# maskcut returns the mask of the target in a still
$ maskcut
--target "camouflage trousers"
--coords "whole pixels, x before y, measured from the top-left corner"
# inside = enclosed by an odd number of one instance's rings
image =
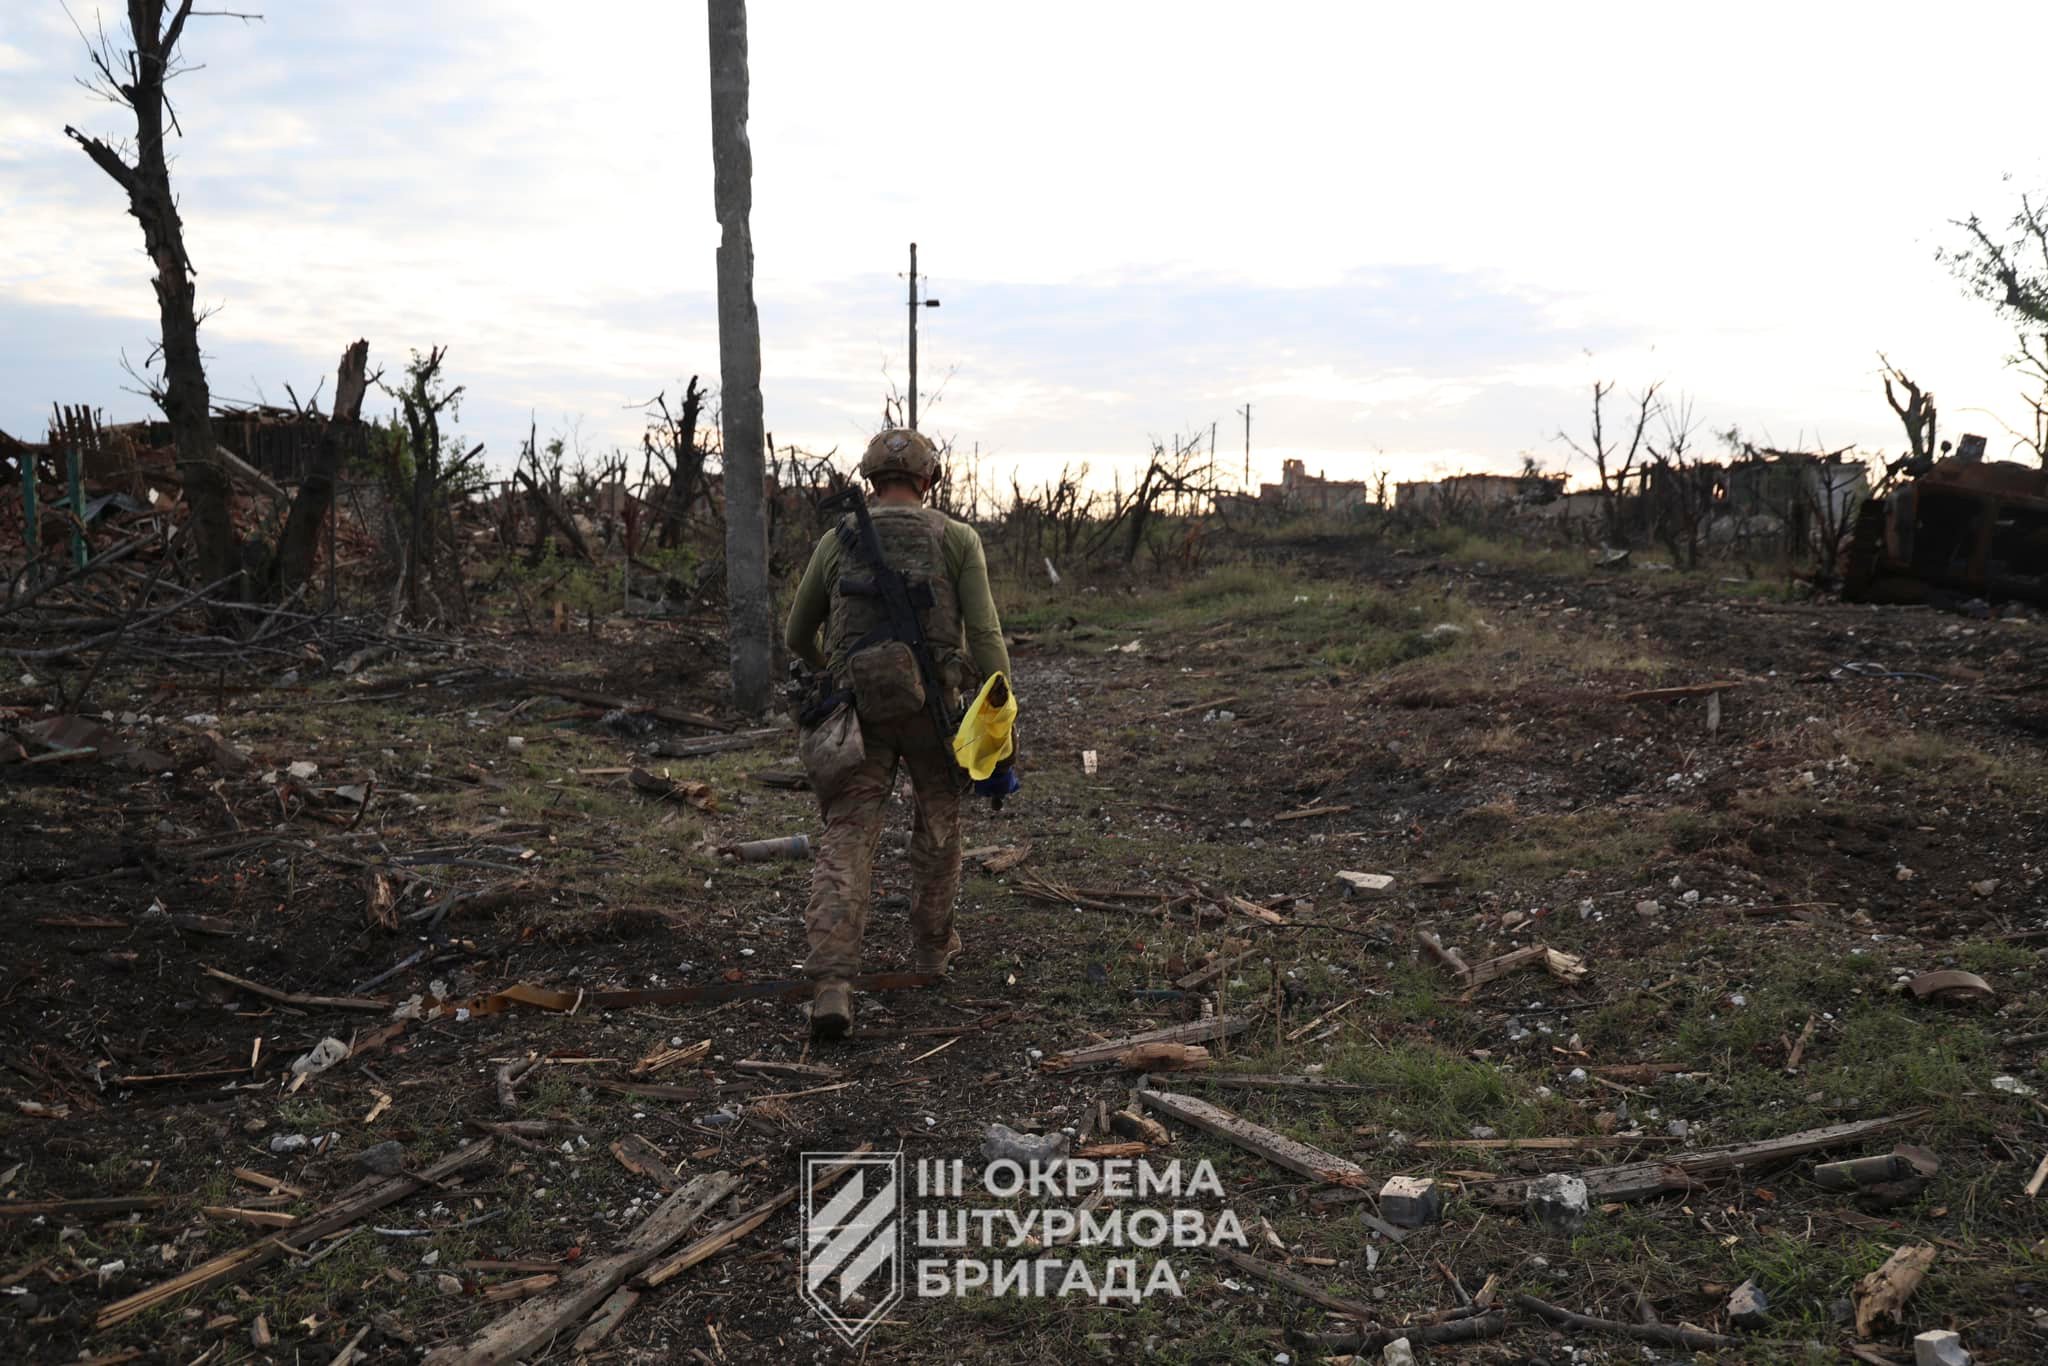
[[[965,782],[949,751],[933,739],[930,721],[920,716],[892,726],[861,725],[865,762],[832,791],[819,793],[825,828],[815,855],[806,921],[809,950],[803,970],[812,978],[849,978],[860,970],[863,935],[870,905],[874,859],[899,760],[909,771],[915,794],[915,811],[909,857],[912,879],[909,916],[915,949],[957,946],[953,925],[962,853],[960,808]]]

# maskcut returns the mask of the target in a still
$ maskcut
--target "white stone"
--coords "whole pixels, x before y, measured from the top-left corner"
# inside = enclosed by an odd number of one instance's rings
[[[1918,1335],[1914,1340],[1915,1366],[1970,1366],[1973,1357],[1962,1345],[1959,1335],[1951,1331],[1933,1330]]]
[[[1415,1359],[1410,1342],[1405,1336],[1387,1344],[1383,1350],[1381,1360],[1382,1366],[1415,1366]]]
[[[1412,1228],[1436,1221],[1441,1215],[1441,1196],[1433,1179],[1425,1177],[1397,1176],[1388,1179],[1378,1195],[1381,1216],[1397,1226]]]
[[[1551,1232],[1575,1235],[1585,1224],[1590,1208],[1589,1190],[1583,1179],[1571,1174],[1553,1173],[1530,1183],[1525,1193],[1525,1210],[1533,1219]]]

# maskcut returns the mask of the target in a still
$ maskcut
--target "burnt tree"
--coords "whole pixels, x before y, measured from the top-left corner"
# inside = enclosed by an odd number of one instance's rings
[[[306,477],[289,509],[270,568],[269,586],[274,597],[285,598],[310,580],[323,528],[333,504],[337,477],[346,456],[361,439],[361,408],[371,379],[367,371],[367,341],[359,339],[345,350],[337,370],[337,385],[332,409]]]
[[[87,50],[96,73],[87,85],[98,94],[131,110],[136,124],[132,161],[113,145],[67,125],[63,131],[127,194],[129,211],[141,225],[159,307],[163,382],[158,398],[173,433],[179,473],[191,512],[190,530],[200,582],[231,581],[221,592],[243,598],[241,551],[230,514],[230,481],[218,458],[210,421],[210,394],[199,345],[193,268],[171,187],[165,148],[166,125],[182,134],[166,95],[166,82],[178,72],[177,53],[185,25],[193,13],[193,0],[182,0],[166,23],[166,0],[128,0],[129,50],[121,55],[106,38]]]
[[[734,707],[751,715],[766,711],[772,700],[773,623],[768,578],[759,320],[753,292],[754,262],[750,227],[752,158],[747,133],[749,86],[746,8],[743,0],[710,0],[707,6],[715,212],[722,230],[717,255],[717,292],[720,344],[723,475],[731,685]]]

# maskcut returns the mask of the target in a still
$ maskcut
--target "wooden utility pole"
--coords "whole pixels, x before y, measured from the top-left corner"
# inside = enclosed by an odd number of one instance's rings
[[[759,320],[753,292],[753,256],[750,231],[751,151],[746,132],[749,88],[745,0],[707,0],[715,209],[722,231],[717,260],[730,672],[734,705],[744,713],[759,714],[770,706],[772,687],[772,615],[768,583]]]
[[[1244,479],[1247,490],[1251,488],[1250,445],[1251,423],[1251,414],[1252,406],[1249,401],[1239,412],[1243,416],[1245,425],[1244,448]]]
[[[920,307],[939,307],[940,300],[918,298],[917,246],[914,242],[909,245],[910,265],[908,280],[908,387],[906,425],[914,431],[917,426],[917,379],[918,311]]]

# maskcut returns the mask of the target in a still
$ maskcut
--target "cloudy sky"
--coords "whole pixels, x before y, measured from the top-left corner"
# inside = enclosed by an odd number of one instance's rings
[[[1876,381],[1880,349],[1939,394],[1949,431],[1983,430],[1999,454],[2022,417],[2005,328],[1933,259],[1957,215],[2008,216],[2020,188],[2046,189],[2038,99],[2008,58],[2048,47],[2048,6],[1688,5],[1046,3],[992,5],[757,0],[751,13],[756,236],[768,423],[779,443],[857,449],[903,371],[902,258],[914,238],[941,308],[924,313],[925,426],[1032,478],[1060,462],[1141,457],[1151,439],[1221,424],[1220,449],[1241,454],[1240,406],[1251,402],[1253,463],[1269,479],[1288,454],[1342,477],[1562,462],[1595,378],[1688,392],[1703,423],[1782,443],[1899,445]],[[188,30],[174,174],[210,320],[203,333],[218,398],[304,395],[357,335],[395,372],[409,348],[444,343],[469,394],[462,429],[508,461],[532,417],[597,452],[638,441],[636,403],[717,366],[705,23],[701,2],[495,0],[273,0],[264,23],[196,19]],[[114,135],[122,118],[74,84],[84,46],[58,0],[8,0],[0,9],[0,429],[34,434],[55,399],[141,416],[119,364],[149,351],[155,315],[139,233],[114,187],[61,133],[66,122]]]

